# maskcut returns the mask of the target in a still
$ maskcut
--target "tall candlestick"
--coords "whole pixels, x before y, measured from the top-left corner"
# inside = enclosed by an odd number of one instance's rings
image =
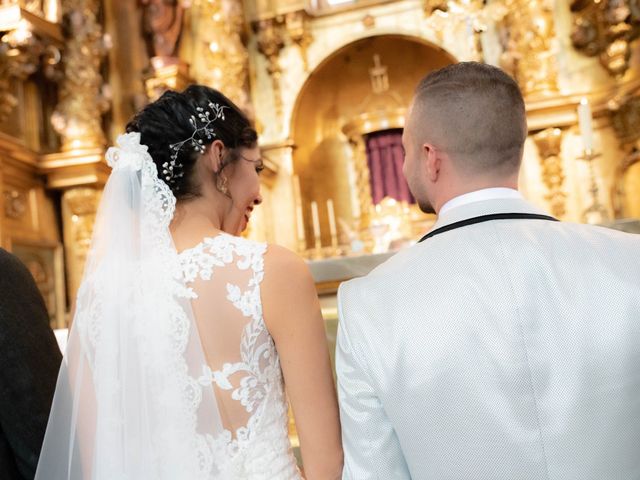
[[[327,208],[329,223],[332,246],[335,248],[338,244],[336,221],[334,207],[332,199],[327,199]]]
[[[312,218],[313,226],[313,230],[315,241],[315,248],[318,249],[321,247],[321,233],[319,220],[318,207],[317,203],[313,200],[311,203]]]
[[[592,116],[590,106],[588,101],[586,98],[582,98],[578,107],[578,112],[579,126],[582,139],[583,147],[586,153],[591,153],[593,150],[593,141]]]

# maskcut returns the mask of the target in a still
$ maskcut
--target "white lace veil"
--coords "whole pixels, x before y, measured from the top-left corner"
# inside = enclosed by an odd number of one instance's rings
[[[223,430],[219,409],[210,382],[202,372],[206,363],[190,302],[191,292],[184,284],[178,256],[169,233],[169,224],[174,214],[176,199],[166,184],[158,179],[156,167],[136,132],[118,137],[118,147],[109,148],[106,159],[113,170],[104,190],[94,230],[92,247],[88,257],[66,353],[62,365],[36,476],[36,480],[143,480],[148,479],[187,480],[216,478],[217,469],[210,447]]]

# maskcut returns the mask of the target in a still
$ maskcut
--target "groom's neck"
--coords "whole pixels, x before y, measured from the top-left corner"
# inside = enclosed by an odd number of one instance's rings
[[[518,190],[518,174],[507,177],[477,177],[472,179],[468,178],[453,179],[443,185],[433,202],[434,209],[437,215],[444,205],[451,200],[462,195],[489,188],[506,188]]]

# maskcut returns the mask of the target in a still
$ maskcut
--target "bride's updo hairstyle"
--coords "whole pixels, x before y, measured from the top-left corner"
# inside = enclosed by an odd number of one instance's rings
[[[140,132],[140,142],[148,147],[148,151],[157,167],[159,178],[167,183],[177,199],[193,198],[199,195],[199,182],[193,173],[197,159],[214,140],[221,140],[228,151],[222,161],[222,168],[238,160],[239,147],[254,148],[257,144],[257,134],[246,115],[232,102],[219,91],[205,86],[193,85],[181,92],[167,91],[157,100],[140,110],[127,125],[126,132]],[[216,119],[207,124],[207,119]],[[209,115],[205,119],[202,115]]]

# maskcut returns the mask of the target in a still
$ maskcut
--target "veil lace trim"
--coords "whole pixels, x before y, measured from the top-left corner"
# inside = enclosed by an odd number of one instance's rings
[[[215,469],[211,440],[197,432],[197,412],[202,400],[203,385],[190,372],[185,356],[190,334],[190,321],[183,302],[195,297],[193,291],[185,285],[181,264],[170,234],[169,226],[175,211],[176,199],[167,184],[159,179],[156,166],[144,145],[140,144],[140,134],[136,132],[122,135],[117,139],[118,147],[111,147],[106,154],[107,161],[114,171],[132,169],[139,177],[141,190],[140,243],[131,247],[141,249],[146,255],[139,255],[139,262],[127,272],[135,281],[131,282],[131,329],[140,349],[143,365],[146,371],[165,378],[158,384],[163,388],[149,393],[158,399],[159,408],[169,414],[160,425],[156,425],[158,439],[156,451],[162,454],[155,460],[169,470],[176,470],[176,464],[184,469],[180,478],[208,478]],[[108,265],[95,265],[91,276],[86,278],[78,294],[78,314],[75,319],[84,351],[91,353],[89,364],[93,371],[96,394],[112,412],[99,412],[105,423],[121,421],[121,405],[119,400],[121,371],[113,367],[117,362],[118,349],[110,347],[118,343],[117,338],[104,338],[103,290],[109,287],[107,279],[111,278]],[[168,444],[188,445],[177,455],[162,447],[163,438],[174,437]],[[165,311],[166,315],[148,316],[148,311]],[[151,287],[155,290],[151,299],[145,290]],[[90,264],[96,252],[91,252],[88,259]],[[114,449],[119,438],[112,438]]]

